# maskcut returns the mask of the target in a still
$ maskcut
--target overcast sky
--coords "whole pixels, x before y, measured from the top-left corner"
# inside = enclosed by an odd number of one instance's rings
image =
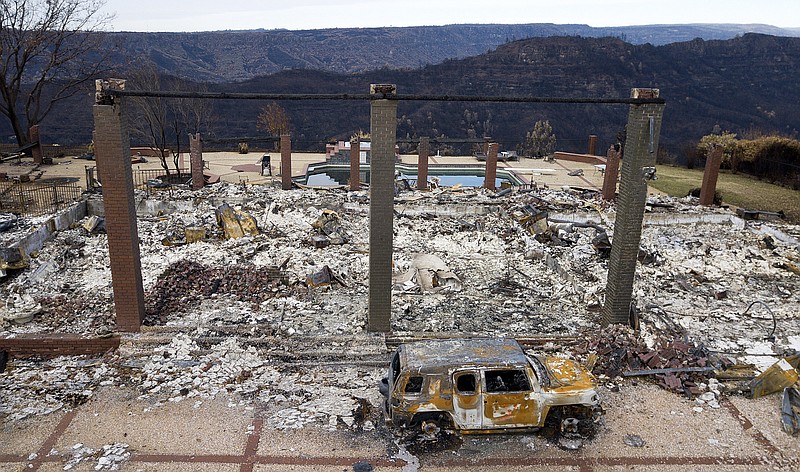
[[[265,1],[245,0],[107,0],[105,11],[116,14],[112,29],[116,31],[199,31],[282,28],[295,30],[340,27],[366,27],[434,25],[473,23],[556,23],[560,24],[571,23],[605,26],[686,23],[760,23],[783,27],[800,27],[800,0],[663,0],[656,2],[637,0],[376,0],[269,0]]]

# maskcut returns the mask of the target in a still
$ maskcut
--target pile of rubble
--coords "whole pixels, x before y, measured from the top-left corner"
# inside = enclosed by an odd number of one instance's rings
[[[120,359],[125,376],[125,385],[132,386],[142,393],[139,399],[150,399],[155,402],[191,400],[196,402],[222,394],[231,395],[248,404],[257,406],[271,426],[280,429],[301,427],[308,423],[323,424],[335,429],[341,424],[349,428],[372,428],[371,424],[365,424],[363,413],[357,420],[358,410],[369,404],[369,410],[380,406],[380,395],[373,386],[378,384],[381,373],[379,369],[348,366],[310,369],[276,364],[276,356],[267,354],[268,350],[242,346],[235,338],[229,338],[204,350],[188,335],[178,334],[173,337],[170,345],[156,348],[150,356]],[[367,350],[376,350],[375,346],[363,346]]]
[[[0,387],[3,393],[3,401],[0,405],[0,415],[11,421],[17,421],[31,416],[44,415],[66,408],[70,408],[84,403],[90,399],[97,388],[118,384],[120,380],[117,368],[101,359],[86,359],[75,357],[62,357],[43,361],[18,359],[10,362],[11,366],[5,374],[0,376]]]
[[[0,335],[7,334],[46,332],[104,335],[116,331],[113,315],[113,297],[106,234],[89,235],[78,226],[55,234],[40,250],[31,255],[26,268],[1,279],[0,294],[8,302],[0,305]]]
[[[706,349],[691,342],[680,339],[659,340],[657,345],[649,347],[637,332],[628,327],[619,325],[612,325],[603,329],[600,333],[589,338],[585,343],[573,351],[578,356],[585,359],[590,354],[595,354],[597,359],[592,372],[603,378],[618,379],[622,377],[652,376],[661,387],[692,398],[703,394],[704,388],[715,374],[715,371],[721,371],[733,365],[733,361],[727,358],[713,355]]]
[[[0,387],[8,399],[0,413],[14,419],[85,401],[95,389],[108,385],[128,385],[155,404],[228,394],[265,410],[270,425],[290,428],[312,422],[332,427],[371,428],[381,399],[376,387],[388,355],[382,341],[365,335],[369,271],[368,193],[362,192],[281,191],[267,187],[221,184],[196,192],[176,191],[171,194],[137,194],[138,223],[148,320],[158,330],[127,338],[117,356],[98,360],[54,359],[40,363],[17,360],[0,379]],[[643,342],[625,330],[597,337],[607,274],[608,243],[613,240],[614,207],[582,192],[544,189],[500,195],[478,188],[401,193],[395,203],[393,331],[405,335],[566,336],[591,339],[578,356],[594,351],[601,355],[595,371],[614,379],[628,370],[712,367],[714,355],[746,363],[753,355],[765,369],[787,350],[800,349],[800,282],[791,267],[800,263],[796,226],[738,220],[724,210],[699,209],[693,200],[662,197],[650,202],[642,237],[642,250],[633,295],[642,310]],[[0,336],[56,332],[102,335],[114,332],[111,279],[106,236],[78,226],[57,233],[30,261],[29,267],[0,282],[0,298],[40,307],[28,322],[1,321]],[[666,387],[693,394],[707,376],[703,371],[658,374]],[[241,237],[225,239],[217,210],[225,202],[233,216],[247,214]],[[144,340],[153,333],[162,333],[159,342]],[[765,303],[751,310],[744,309],[756,299]]]
[[[239,301],[248,302],[256,306],[280,293],[286,295],[291,292],[286,285],[288,280],[279,268],[249,265],[236,265],[221,267],[208,267],[194,261],[182,260],[170,265],[159,277],[148,293],[146,304],[147,324],[156,324],[156,320],[162,320],[162,314],[192,311],[198,307],[199,302],[208,298],[227,295]]]

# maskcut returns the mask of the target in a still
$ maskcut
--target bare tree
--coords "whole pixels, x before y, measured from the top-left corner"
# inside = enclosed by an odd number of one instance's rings
[[[173,161],[176,171],[180,174],[179,163],[179,159],[182,152],[182,139],[188,134],[194,134],[198,133],[202,130],[209,130],[212,118],[212,109],[210,100],[197,98],[179,98],[174,100],[172,113],[173,115],[172,120],[176,146],[173,150]],[[173,82],[175,90],[197,92],[204,92],[208,91],[206,85],[188,84],[177,80]]]
[[[273,101],[262,107],[257,119],[257,128],[265,131],[272,136],[279,136],[290,132],[290,126],[288,114],[277,102]],[[278,142],[274,147],[278,148]]]
[[[132,114],[130,122],[132,134],[159,151],[160,162],[168,177],[172,175],[166,158],[171,154],[174,168],[177,174],[180,175],[180,156],[185,150],[187,133],[196,133],[209,127],[212,114],[210,101],[197,98],[132,97]],[[173,77],[161,76],[155,63],[147,62],[130,73],[128,82],[132,89],[145,90],[163,90],[197,92],[208,91],[205,86],[185,82]]]
[[[133,114],[130,120],[130,128],[133,135],[146,142],[153,148],[157,150],[161,165],[169,178],[170,171],[167,161],[166,151],[168,147],[168,132],[170,125],[167,100],[161,97],[131,97]],[[128,81],[133,88],[140,90],[161,90],[162,80],[155,64],[148,62],[143,64],[129,75]]]
[[[42,121],[57,102],[73,95],[80,90],[80,86],[95,78],[99,74],[105,55],[100,45],[103,40],[102,30],[108,23],[111,17],[100,12],[105,0],[0,0],[0,113],[9,120],[20,146],[28,142],[27,128]]]

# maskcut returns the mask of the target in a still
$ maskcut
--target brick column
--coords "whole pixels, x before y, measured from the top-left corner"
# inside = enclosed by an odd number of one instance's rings
[[[350,144],[351,144],[350,155],[350,190],[356,191],[360,189],[360,142],[359,138],[352,138]]]
[[[203,188],[205,183],[203,169],[202,146],[202,141],[200,133],[189,135],[190,145],[190,160],[192,179],[192,189],[197,190]]]
[[[292,173],[291,150],[291,137],[287,134],[282,134],[280,138],[281,168],[281,174],[282,190],[292,190]]]
[[[428,190],[428,171],[429,141],[429,137],[421,137],[418,146],[418,160],[417,183],[417,190]]]
[[[591,135],[589,136],[587,153],[589,155],[596,155],[596,151],[598,138],[596,135]]]
[[[95,156],[99,178],[102,183],[106,232],[107,230],[117,329],[121,331],[134,332],[139,331],[145,312],[138,233],[133,192],[133,183],[130,158],[130,144],[127,124],[122,99],[105,94],[101,90],[102,86],[124,89],[125,81],[113,79],[109,81],[97,81],[96,103],[93,107],[94,123],[94,140]]]
[[[43,164],[43,159],[42,146],[40,140],[39,129],[39,125],[34,125],[29,128],[29,139],[31,143],[35,143],[35,146],[31,150],[34,164]]]
[[[713,205],[717,182],[723,154],[723,147],[715,145],[709,152],[705,167],[700,196],[700,204],[707,206]]]
[[[486,155],[488,156],[489,151],[490,139],[492,138],[488,137],[484,137],[484,142],[482,145],[482,152]]]
[[[393,237],[393,215],[395,156],[397,101],[392,99],[396,94],[396,87],[392,85],[373,85],[371,87],[371,94],[382,93],[384,97],[371,100],[371,120],[370,201],[370,238],[368,331],[391,331],[391,300]]]
[[[617,183],[619,174],[620,154],[612,145],[607,152],[607,158],[606,167],[604,173],[604,179],[602,193],[603,199],[607,201],[613,201],[616,196]]]
[[[629,110],[626,139],[620,186],[607,281],[605,302],[602,312],[602,325],[613,323],[628,323],[634,278],[641,235],[643,218],[648,188],[647,183],[652,168],[654,170],[664,104],[632,104]],[[631,98],[659,98],[658,89],[633,89]]]
[[[490,143],[488,147],[485,170],[485,178],[483,187],[491,190],[495,190],[495,184],[497,172],[497,165],[498,143]]]

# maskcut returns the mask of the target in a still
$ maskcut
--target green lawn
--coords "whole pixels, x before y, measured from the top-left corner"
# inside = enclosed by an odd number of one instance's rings
[[[795,190],[775,185],[741,174],[733,174],[723,171],[718,178],[717,191],[721,193],[723,203],[743,208],[773,211],[784,211],[788,219],[794,222],[800,222],[800,191]],[[657,170],[657,180],[649,182],[651,186],[663,192],[673,196],[686,196],[691,189],[700,187],[702,182],[703,170],[689,169],[664,165],[658,165]]]

